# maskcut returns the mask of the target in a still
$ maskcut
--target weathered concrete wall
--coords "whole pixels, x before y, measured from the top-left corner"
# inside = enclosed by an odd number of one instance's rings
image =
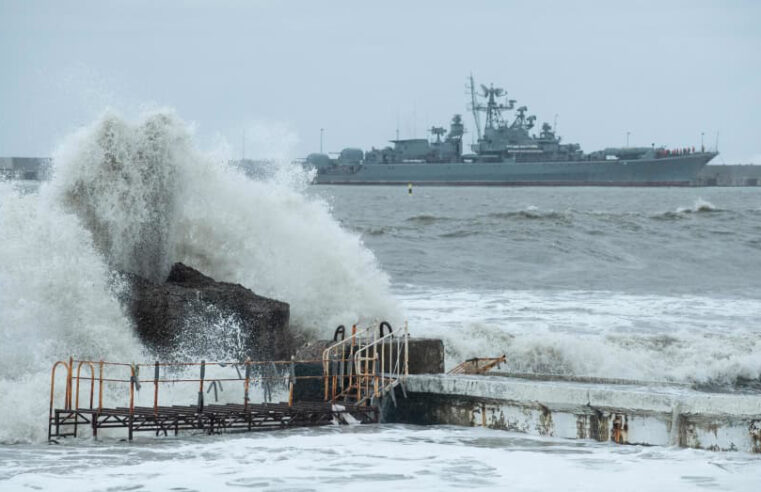
[[[445,424],[488,427],[553,437],[617,442],[623,444],[668,445],[715,450],[736,450],[761,453],[761,395],[749,395],[704,393],[680,387],[624,385],[606,385],[551,381],[531,381],[505,377],[477,376],[422,375],[409,377],[405,383],[408,399],[398,398],[398,407],[387,407],[384,418],[388,421],[421,424]]]

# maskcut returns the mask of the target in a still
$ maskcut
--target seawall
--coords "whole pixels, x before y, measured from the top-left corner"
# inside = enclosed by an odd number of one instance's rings
[[[573,439],[589,439],[625,444],[672,446],[713,450],[761,453],[761,395],[701,392],[682,385],[619,384],[548,380],[543,381],[504,376],[427,374],[407,376],[405,386],[407,398],[399,395],[396,407],[387,404],[384,413],[385,421],[425,425],[440,424],[488,427],[537,435]]]

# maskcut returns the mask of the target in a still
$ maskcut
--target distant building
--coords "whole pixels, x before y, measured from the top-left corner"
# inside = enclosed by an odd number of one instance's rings
[[[52,162],[52,158],[26,157],[0,157],[0,180],[38,180],[40,181],[49,179],[51,174]]]
[[[696,185],[699,186],[761,186],[761,165],[754,165],[750,164],[742,165],[708,165],[703,168],[698,175]]]

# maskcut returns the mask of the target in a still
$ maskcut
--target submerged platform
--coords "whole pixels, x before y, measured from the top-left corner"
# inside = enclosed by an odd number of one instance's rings
[[[650,383],[558,380],[544,380],[495,375],[409,375],[404,382],[408,394],[386,417],[394,421],[421,424],[443,424],[481,426],[545,436],[575,439],[589,439],[627,444],[675,446],[715,450],[736,450],[761,454],[761,394],[710,393],[695,390],[687,386]]]
[[[279,403],[206,405],[202,410],[194,405],[189,406],[151,407],[84,409],[56,409],[50,419],[49,430],[49,439],[64,437],[76,437],[79,427],[90,428],[95,438],[101,429],[126,429],[131,441],[135,432],[150,432],[156,435],[168,435],[171,431],[175,436],[180,431],[201,431],[208,434],[242,431],[250,432],[325,425],[350,422],[371,423],[378,421],[378,412],[374,407],[353,405],[338,405],[327,402],[283,402]]]

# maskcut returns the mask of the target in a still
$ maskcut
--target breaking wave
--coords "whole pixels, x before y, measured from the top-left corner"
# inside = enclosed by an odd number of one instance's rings
[[[687,218],[691,215],[698,214],[711,214],[724,211],[711,203],[702,199],[698,199],[691,207],[679,207],[673,211],[669,211],[659,214],[654,215],[653,218],[656,219],[675,220]]]
[[[761,333],[755,326],[755,320],[761,312],[761,301],[754,299],[728,299],[697,297],[631,295],[609,292],[460,291],[447,289],[424,290],[408,285],[398,293],[409,314],[410,324],[418,334],[443,338],[445,344],[448,369],[471,357],[491,357],[507,354],[507,364],[502,370],[519,373],[550,374],[713,385],[729,388],[748,381],[761,382]],[[736,326],[730,330],[716,331],[716,325]],[[444,321],[439,314],[445,305],[448,316]]]
[[[372,253],[362,245],[360,237],[343,229],[332,216],[328,205],[318,198],[308,198],[290,177],[264,181],[245,179],[219,156],[203,153],[194,147],[189,129],[170,111],[147,114],[134,125],[111,113],[69,139],[55,155],[56,177],[53,188],[58,201],[77,215],[92,235],[95,243],[112,267],[162,281],[173,263],[179,261],[194,266],[215,279],[239,283],[262,295],[290,302],[292,324],[308,330],[328,329],[332,326],[365,317],[387,316],[395,310],[387,276],[380,270]]]
[[[52,183],[41,186],[39,193],[25,195],[13,191],[8,183],[0,184],[0,326],[0,421],[16,423],[0,426],[0,442],[43,439],[50,369],[54,361],[70,356],[119,361],[142,360],[146,355],[116,297],[120,288],[118,271],[125,271],[163,282],[171,265],[179,261],[193,266],[217,280],[239,283],[261,294],[291,303],[291,325],[315,336],[327,336],[335,325],[373,317],[395,318],[398,307],[389,292],[389,280],[358,235],[345,230],[333,219],[328,203],[302,193],[308,178],[293,170],[277,173],[268,181],[249,180],[226,163],[224,156],[198,151],[188,126],[170,111],[156,111],[132,123],[110,112],[66,139],[54,154],[55,169]],[[236,320],[219,313],[220,329],[232,351],[236,349]]]
[[[678,213],[702,213],[720,211],[717,207],[711,203],[702,199],[697,199],[692,207],[680,208],[676,209]]]

